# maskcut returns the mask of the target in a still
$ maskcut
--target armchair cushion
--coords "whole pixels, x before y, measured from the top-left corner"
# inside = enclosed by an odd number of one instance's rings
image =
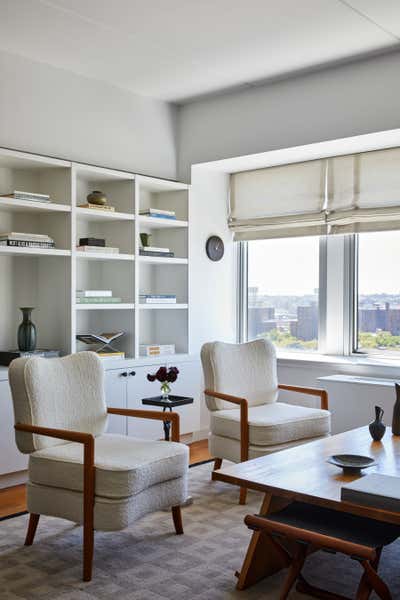
[[[188,467],[188,448],[185,444],[159,441],[149,441],[116,434],[104,434],[97,437],[95,443],[95,495],[109,499],[124,498],[135,495],[156,484],[182,477],[186,474]],[[38,450],[30,455],[29,466],[29,478],[32,483],[42,485],[76,491],[83,491],[83,445],[78,443],[66,443],[61,445]]]
[[[282,444],[303,439],[328,435],[330,431],[330,415],[329,411],[276,402],[276,403],[250,407],[248,412],[249,430],[249,444],[260,446],[269,446]],[[210,412],[211,424],[211,434],[233,439],[240,440],[240,409],[229,409]]]

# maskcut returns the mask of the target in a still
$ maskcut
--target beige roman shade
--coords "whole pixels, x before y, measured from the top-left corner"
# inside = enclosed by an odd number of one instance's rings
[[[328,234],[335,234],[400,229],[400,148],[381,150],[237,173],[231,176],[229,228],[234,232],[235,241]]]

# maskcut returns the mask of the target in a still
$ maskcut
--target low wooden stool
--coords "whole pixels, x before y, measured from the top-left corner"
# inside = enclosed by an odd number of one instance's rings
[[[382,548],[396,540],[400,535],[400,526],[398,526],[329,509],[299,502],[294,502],[282,510],[267,516],[249,515],[245,516],[245,523],[251,530],[262,530],[269,538],[289,570],[280,594],[280,600],[286,600],[291,589],[297,580],[296,591],[326,600],[350,600],[346,597],[312,586],[300,574],[308,554],[316,550],[324,550],[335,553],[340,552],[359,562],[364,570],[357,591],[356,600],[366,600],[373,589],[382,600],[392,600],[389,588],[377,573]],[[284,546],[284,539],[294,543],[293,556]]]

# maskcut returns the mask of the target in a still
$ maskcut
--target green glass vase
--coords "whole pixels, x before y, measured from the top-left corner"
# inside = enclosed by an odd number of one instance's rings
[[[31,314],[34,309],[33,307],[21,307],[20,309],[23,315],[23,319],[21,323],[18,328],[17,339],[18,343],[18,347],[21,352],[33,352],[36,348],[37,335],[36,334],[36,327],[31,320]]]

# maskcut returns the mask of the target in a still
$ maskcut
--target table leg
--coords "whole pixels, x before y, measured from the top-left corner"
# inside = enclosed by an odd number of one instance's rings
[[[284,561],[263,531],[255,531],[252,535],[240,573],[236,573],[238,577],[237,590],[243,590],[256,583],[265,577],[273,574],[285,567]],[[281,509],[290,502],[286,499],[271,495],[266,493],[259,512],[260,515],[266,515]]]
[[[164,437],[165,441],[169,441],[170,440],[170,436],[171,422],[169,421],[163,421]],[[167,408],[168,407],[164,407],[162,412],[166,412]],[[172,408],[170,408],[170,413],[172,410]]]

